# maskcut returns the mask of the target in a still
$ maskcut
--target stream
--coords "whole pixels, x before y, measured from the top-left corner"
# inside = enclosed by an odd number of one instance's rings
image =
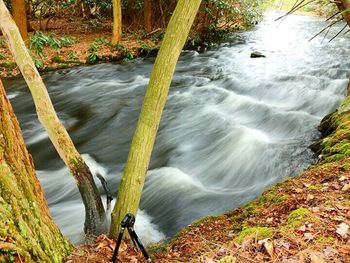
[[[282,22],[275,22],[276,13],[266,13],[264,20],[253,30],[232,35],[230,42],[205,52],[184,51],[178,63],[157,137],[136,223],[136,230],[145,244],[170,237],[181,228],[206,215],[217,214],[236,208],[259,196],[265,189],[290,176],[296,175],[315,161],[315,157],[308,147],[320,136],[316,128],[323,117],[336,109],[345,96],[350,64],[345,54],[350,54],[349,35],[341,35],[330,43],[327,42],[337,31],[329,34],[322,43],[322,37],[307,41],[325,25],[323,18],[292,15]],[[154,58],[148,58],[117,64],[102,64],[47,73],[43,76],[58,115],[68,130],[73,140],[94,174],[99,173],[105,177],[115,197],[125,163]],[[34,159],[38,175],[44,188],[52,214],[64,234],[75,243],[81,242],[84,220],[84,208],[74,180],[52,146],[46,133],[38,121],[29,91],[21,78],[4,80],[8,95],[19,119],[28,148]],[[256,50],[262,52],[267,58],[250,58],[250,53]],[[101,184],[97,181],[101,194],[105,197]]]

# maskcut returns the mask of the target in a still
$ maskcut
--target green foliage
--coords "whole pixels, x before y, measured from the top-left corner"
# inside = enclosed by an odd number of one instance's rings
[[[36,68],[40,69],[44,68],[44,66],[43,61],[39,59],[35,59],[34,62],[34,63],[36,67]]]
[[[71,60],[77,60],[78,59],[78,55],[76,51],[71,50],[71,51],[68,52],[68,58]]]
[[[227,34],[231,31],[251,26],[257,23],[261,18],[261,14],[258,7],[261,1],[262,0],[247,0],[243,1],[231,0],[204,0],[196,23],[198,29],[190,40],[190,45],[194,46],[198,45],[211,46],[216,43],[226,40]]]
[[[46,35],[39,31],[31,35],[30,35],[29,39],[30,43],[30,49],[36,52],[36,54],[42,58],[46,57],[43,49],[45,46],[50,47],[56,50],[60,49],[60,48],[72,45],[77,42],[75,38],[69,37],[64,37],[58,38],[52,34]]]
[[[95,63],[100,59],[98,51],[98,48],[103,45],[109,45],[109,41],[107,39],[97,37],[99,38],[95,38],[91,44],[89,46],[89,53],[86,59],[86,62],[90,64],[94,64]]]
[[[6,41],[4,39],[0,39],[0,48],[5,48],[6,46]]]
[[[92,42],[89,46],[89,53],[86,59],[86,62],[90,64],[96,63],[97,62],[99,58],[98,49],[98,45],[96,43]]]
[[[9,57],[5,54],[0,53],[0,60],[3,60],[8,58]]]

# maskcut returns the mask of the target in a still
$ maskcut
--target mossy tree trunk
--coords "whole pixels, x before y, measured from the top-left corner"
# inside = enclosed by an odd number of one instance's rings
[[[144,0],[144,23],[145,29],[147,32],[151,32],[153,28],[152,23],[152,0]]]
[[[112,237],[116,237],[120,229],[120,223],[126,213],[136,213],[139,206],[142,191],[144,184],[146,173],[149,165],[151,154],[159,125],[174,71],[179,57],[199,8],[201,0],[179,0],[169,23],[159,52],[154,65],[141,110],[137,126],[133,137],[131,146],[123,176],[120,183],[116,204],[113,210],[110,234]]]
[[[32,159],[27,150],[16,117],[6,95],[0,79],[0,262],[12,262],[12,260],[17,258],[19,262],[62,262],[64,258],[68,255],[72,247],[70,243],[64,238],[50,215],[43,191],[39,182],[35,175],[35,171]]]
[[[35,67],[33,62],[27,50],[15,24],[4,4],[3,0],[0,0],[0,17],[1,21],[0,26],[8,45],[20,70],[30,89],[35,105],[39,120],[48,132],[49,137],[61,158],[65,163],[76,180],[85,208],[86,213],[84,230],[86,234],[98,235],[106,231],[106,218],[104,208],[97,188],[94,181],[91,173],[88,167],[76,149],[65,128],[60,121],[57,116],[45,86],[40,75]]]
[[[18,27],[20,32],[23,39],[26,40],[28,39],[27,22],[26,5],[25,0],[12,0],[12,14],[13,18],[16,23]]]
[[[114,45],[118,43],[121,39],[122,35],[122,17],[121,4],[121,0],[112,0],[113,6],[113,27],[111,43]]]

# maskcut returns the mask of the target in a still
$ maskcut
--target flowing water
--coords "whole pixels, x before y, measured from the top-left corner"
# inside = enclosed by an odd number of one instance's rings
[[[307,42],[325,24],[322,19],[313,17],[291,16],[281,23],[273,21],[277,14],[271,13],[253,30],[232,36],[232,41],[216,49],[202,53],[184,51],[178,64],[158,134],[136,224],[136,230],[146,243],[171,236],[182,227],[203,216],[220,213],[237,207],[260,195],[263,190],[289,176],[296,175],[315,160],[308,147],[318,136],[317,127],[322,117],[335,109],[344,98],[350,65],[346,55],[350,52],[348,35],[342,35],[329,44],[327,38],[321,43],[322,38]],[[105,176],[114,195],[117,189],[154,59],[143,59],[117,65],[104,64],[45,74],[44,78],[58,114],[93,172]],[[16,79],[6,81],[9,96],[19,118],[28,147],[34,158],[39,177],[45,189],[52,213],[63,232],[75,242],[79,242],[82,232],[84,217],[83,206],[74,181],[51,145],[45,132],[37,120],[31,97],[22,80]],[[267,58],[250,59],[250,52],[260,50]]]

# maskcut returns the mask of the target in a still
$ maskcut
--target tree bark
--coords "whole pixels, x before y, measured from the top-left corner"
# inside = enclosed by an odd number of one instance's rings
[[[350,26],[350,0],[337,0],[339,1],[334,1],[334,2],[337,6],[340,12],[341,10],[342,14],[342,15],[345,21],[347,22],[348,26]]]
[[[144,23],[145,29],[148,33],[152,31],[153,28],[152,23],[152,0],[144,0]]]
[[[35,175],[35,171],[32,159],[27,150],[23,139],[19,125],[10,103],[6,96],[5,92],[0,79],[0,262],[12,262],[11,255],[17,258],[16,262],[62,262],[64,258],[68,255],[72,247],[70,243],[64,238],[51,216],[40,183]]]
[[[27,20],[26,7],[25,0],[12,0],[12,14],[13,18],[16,23],[18,27],[23,40],[27,40],[28,38],[27,24]]]
[[[112,1],[113,5],[113,27],[111,43],[114,45],[118,43],[121,39],[122,33],[122,17],[121,4],[121,0],[114,0]]]
[[[84,203],[86,215],[85,220],[85,225],[84,229],[86,234],[97,235],[106,232],[106,220],[105,213],[99,193],[93,179],[92,174],[75,147],[65,128],[59,120],[57,116],[45,86],[27,50],[16,26],[4,4],[3,0],[0,0],[0,27],[6,39],[8,46],[23,76],[27,83],[32,95],[36,108],[39,120],[48,132],[49,137],[61,158],[67,166],[74,177],[75,178]]]
[[[116,204],[113,209],[110,233],[111,237],[116,237],[120,230],[120,223],[126,213],[136,213],[139,205],[144,182],[161,117],[175,68],[179,57],[188,35],[201,2],[201,0],[179,0],[169,23],[159,52],[154,65],[141,110],[138,122],[133,138],[128,158],[120,184]]]

